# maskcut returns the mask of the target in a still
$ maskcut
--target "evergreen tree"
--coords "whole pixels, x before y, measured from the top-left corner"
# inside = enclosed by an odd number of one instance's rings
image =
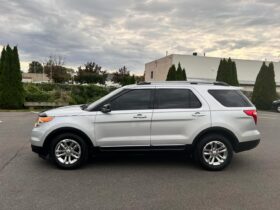
[[[20,66],[20,62],[19,57],[18,50],[17,46],[14,46],[13,50],[14,64],[14,79],[15,89],[14,87],[15,92],[15,96],[18,103],[19,104],[15,107],[17,108],[21,107],[24,103],[24,90],[22,82],[22,74]]]
[[[231,85],[235,86],[239,86],[238,78],[237,73],[236,63],[234,62],[232,62],[232,80]]]
[[[183,73],[182,71],[183,79],[185,82],[187,79],[185,68],[183,68]]]
[[[176,68],[174,64],[169,68],[169,70],[167,76],[166,81],[175,81],[176,79]]]
[[[176,73],[176,79],[177,81],[184,80],[183,77],[183,70],[182,70],[180,62],[179,61]]]
[[[222,71],[223,71],[224,67],[224,60],[226,59],[221,59],[220,62],[217,73],[216,80],[217,81],[223,81],[224,80],[223,75],[224,75]]]
[[[185,69],[182,69],[180,62],[178,64],[177,71],[175,66],[174,64],[170,67],[168,72],[166,81],[185,81],[187,80],[186,73]]]
[[[8,45],[5,50],[3,54],[1,57],[1,74],[0,81],[1,87],[0,102],[0,106],[3,108],[19,108],[23,106],[24,98],[24,92],[22,84],[22,78],[20,68],[20,64],[19,60],[17,47],[12,48]],[[3,60],[2,56],[5,56]]]
[[[6,51],[4,47],[3,48],[1,53],[0,62],[0,101],[1,99],[1,94],[2,86],[1,88],[2,83],[1,76],[3,70],[1,69],[3,69],[4,61],[6,53]]]
[[[224,82],[230,85],[237,86],[239,85],[237,77],[237,73],[236,66],[235,62],[233,61],[229,58],[228,60],[224,59],[221,59],[218,69],[216,79],[216,81],[219,81]]]
[[[276,97],[276,89],[275,76],[273,63],[270,63],[268,67],[264,61],[259,72],[257,76],[256,81],[254,87],[252,98],[252,101],[258,109],[269,110],[271,107],[272,102]]]
[[[274,64],[271,62],[270,62],[268,67],[269,73],[269,81],[272,81],[270,82],[269,83],[269,88],[271,92],[271,95],[273,100],[277,98],[276,85],[275,79]]]

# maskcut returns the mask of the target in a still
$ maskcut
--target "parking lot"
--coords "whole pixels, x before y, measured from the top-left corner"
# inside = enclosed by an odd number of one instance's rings
[[[259,112],[258,126],[262,136],[262,141],[256,149],[235,155],[231,164],[226,170],[219,172],[210,172],[202,170],[190,160],[181,155],[170,154],[123,155],[114,155],[99,157],[93,160],[82,169],[69,171],[60,170],[47,161],[38,158],[36,154],[31,152],[29,140],[29,135],[36,118],[36,114],[28,112],[0,112],[0,209],[124,209],[248,209],[280,209],[280,114],[271,112]]]

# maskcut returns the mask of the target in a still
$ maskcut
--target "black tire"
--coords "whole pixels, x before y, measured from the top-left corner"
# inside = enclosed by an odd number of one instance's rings
[[[88,146],[83,139],[79,136],[75,134],[69,133],[65,133],[57,136],[52,140],[50,147],[50,158],[59,168],[64,169],[75,169],[80,167],[85,163],[88,158]],[[73,163],[69,163],[69,161],[65,163],[62,163],[57,157],[55,153],[56,148],[60,146],[57,144],[62,143],[60,142],[64,140],[69,140],[71,141],[78,145],[79,158]],[[71,142],[70,143],[66,142],[69,144],[71,144]]]
[[[233,155],[233,150],[232,146],[230,142],[225,136],[217,134],[209,134],[209,135],[202,137],[202,138],[198,143],[194,152],[195,152],[195,158],[204,169],[212,171],[218,171],[223,169],[227,167],[230,163],[232,159]],[[213,160],[213,151],[211,151],[212,156],[210,156],[210,151],[209,153],[209,157],[208,155],[204,155],[204,148],[208,150],[211,146],[216,144],[216,147],[221,151],[225,150],[221,148],[226,148],[226,152],[222,152],[220,156],[215,152],[214,156],[215,155],[218,156],[218,160],[216,157]],[[211,164],[212,160],[218,161],[217,162],[217,163],[212,162],[214,163]],[[206,159],[211,160],[207,162]],[[214,151],[219,151],[217,149]],[[213,165],[215,164],[220,164],[218,165]],[[220,158],[223,157],[224,159]],[[205,153],[207,152],[206,150]]]

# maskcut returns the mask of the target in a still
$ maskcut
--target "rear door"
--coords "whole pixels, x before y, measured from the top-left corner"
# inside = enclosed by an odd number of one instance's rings
[[[96,116],[95,125],[95,135],[98,146],[105,147],[112,147],[135,146],[150,146],[150,133],[152,113],[152,99],[153,89],[137,89],[125,90],[121,95],[106,102],[111,105],[111,112],[105,113],[98,111]]]
[[[182,145],[191,144],[195,136],[202,130],[206,128],[211,126],[209,106],[197,92],[191,88],[166,87],[156,88],[155,107],[152,119],[151,132],[151,145],[154,146]]]
[[[212,126],[222,127],[226,128],[231,131],[235,134],[239,141],[248,141],[258,139],[260,138],[260,134],[258,130],[256,125],[257,121],[257,114],[255,106],[251,103],[249,99],[242,93],[240,89],[232,88],[231,87],[226,89],[215,87],[217,88],[212,88],[207,91],[209,96],[209,100],[212,100],[211,105]]]

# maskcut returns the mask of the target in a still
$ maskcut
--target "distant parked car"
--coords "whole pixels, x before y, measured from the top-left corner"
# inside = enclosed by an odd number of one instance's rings
[[[272,109],[278,112],[280,112],[280,99],[273,101],[272,105]]]

